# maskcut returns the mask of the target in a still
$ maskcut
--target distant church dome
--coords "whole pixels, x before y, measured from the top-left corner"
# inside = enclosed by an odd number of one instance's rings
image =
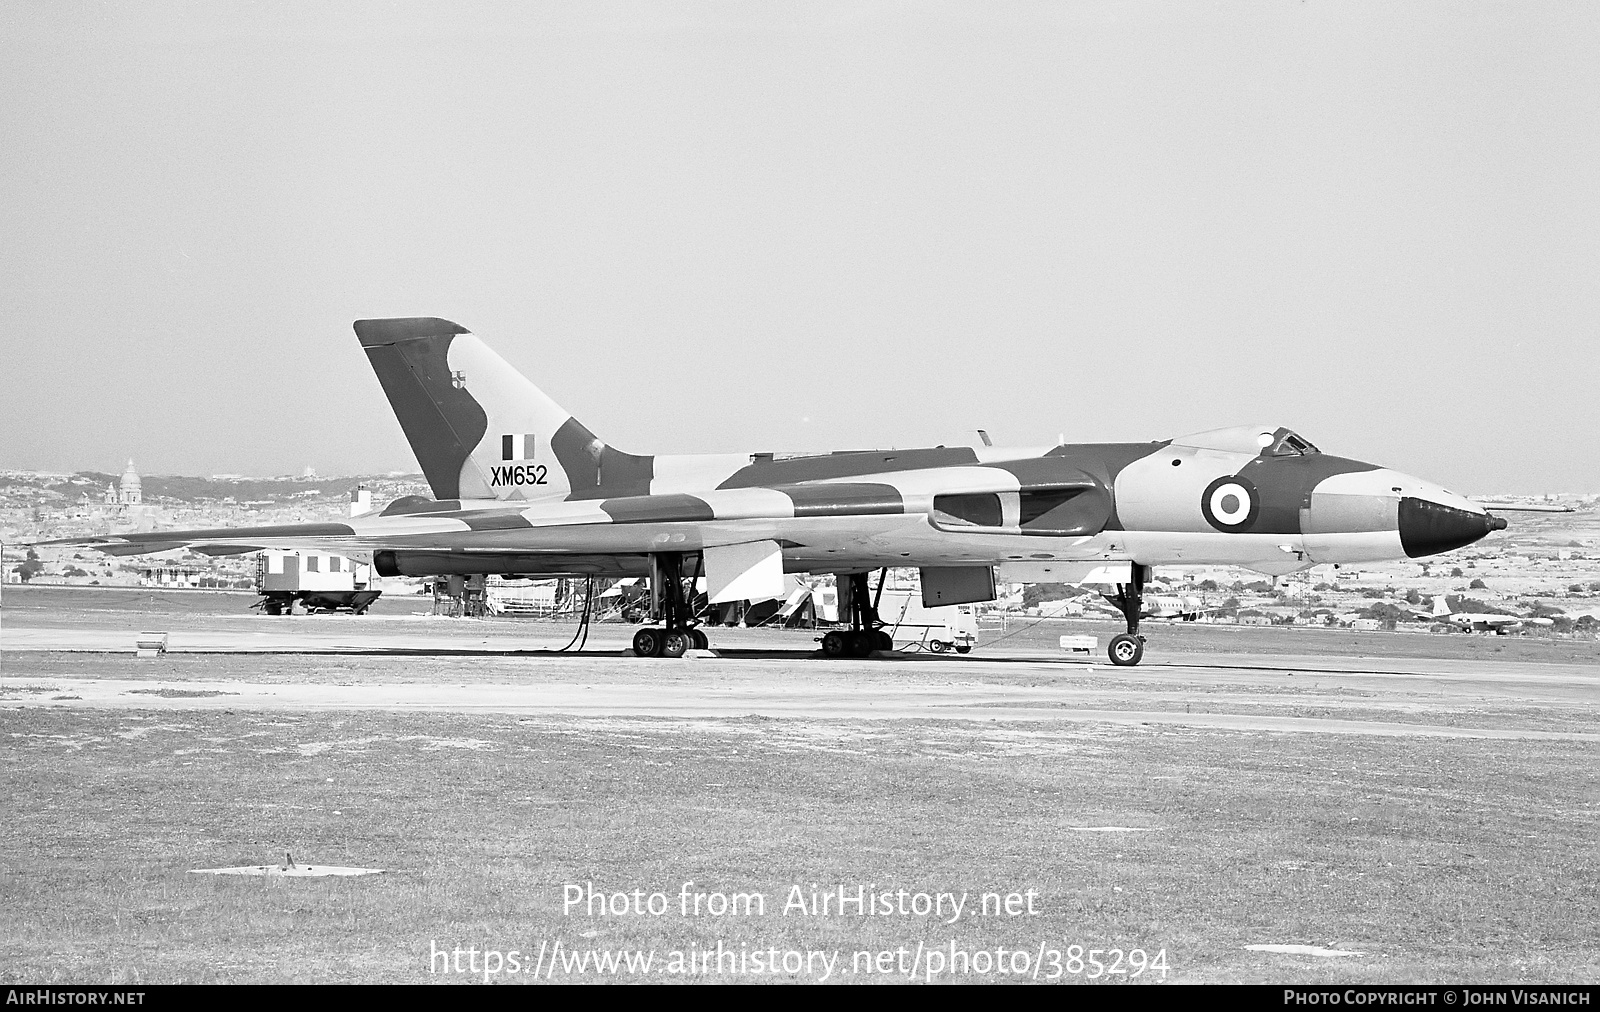
[[[120,501],[124,504],[136,505],[142,502],[142,480],[135,470],[133,460],[129,459],[127,467],[120,480]]]

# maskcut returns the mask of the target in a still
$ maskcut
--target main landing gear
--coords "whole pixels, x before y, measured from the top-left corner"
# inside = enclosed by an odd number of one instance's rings
[[[848,615],[849,631],[831,631],[823,637],[821,645],[823,654],[828,657],[865,657],[873,651],[893,650],[893,636],[883,628],[877,609],[888,574],[886,569],[881,573],[876,597],[869,596],[868,573],[849,574],[848,580],[840,580],[840,608]]]
[[[1150,568],[1136,563],[1131,566],[1131,584],[1118,584],[1116,596],[1106,596],[1124,615],[1128,632],[1113,637],[1108,646],[1108,655],[1113,664],[1119,666],[1136,666],[1142,658],[1145,640],[1138,632],[1142,609],[1143,590]]]
[[[662,621],[666,628],[644,628],[635,633],[632,646],[635,654],[642,657],[681,657],[690,649],[708,649],[709,643],[706,634],[696,626],[691,603],[695,583],[698,579],[700,562],[697,555],[695,575],[689,584],[689,597],[685,596],[682,568],[683,555],[675,553],[652,556],[652,593],[659,599],[652,602],[652,617]]]

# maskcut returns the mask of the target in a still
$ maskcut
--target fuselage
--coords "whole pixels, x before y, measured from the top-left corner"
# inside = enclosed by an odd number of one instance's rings
[[[615,479],[602,462],[584,481],[549,485],[508,483],[494,499],[403,499],[379,511],[336,523],[148,534],[112,551],[155,551],[179,545],[326,550],[371,559],[385,576],[458,573],[639,575],[648,572],[650,555],[696,553],[705,549],[767,541],[781,546],[784,570],[842,573],[897,566],[940,567],[995,566],[1004,581],[1079,582],[1094,565],[1228,564],[1280,575],[1313,565],[1422,557],[1464,546],[1505,525],[1479,505],[1434,484],[1373,464],[1323,453],[1285,428],[1245,426],[1152,443],[1095,443],[1026,448],[945,447],[782,457],[770,454],[630,458]]]
[[[999,566],[1010,580],[1075,582],[1094,565],[1236,564],[1275,574],[1319,564],[1420,557],[1469,544],[1503,523],[1460,495],[1377,465],[1325,454],[1286,427],[1249,425],[1146,443],[1090,443],[1014,448],[954,446],[787,456],[767,453],[680,456],[631,454],[607,444],[467,329],[438,317],[357,321],[355,330],[435,496],[397,501],[379,513],[308,529],[189,532],[180,542],[315,548],[349,554],[369,551],[382,574],[642,574],[655,558],[761,544],[765,568],[776,553],[788,571],[852,573],[889,566]]]
[[[1126,562],[1144,565],[1229,564],[1282,574],[1318,564],[1416,558],[1461,547],[1504,525],[1478,505],[1435,484],[1373,464],[1323,453],[1285,428],[1245,426],[1152,443],[1069,444],[1051,447],[943,447],[782,457],[766,454],[633,458],[625,488],[611,487],[602,468],[591,485],[548,498],[532,485],[512,499],[397,502],[382,513],[352,520],[343,548],[380,537],[391,554],[378,557],[380,568],[407,575],[458,572],[471,560],[484,571],[508,573],[643,573],[650,553],[681,552],[768,539],[781,543],[788,571],[846,572],[890,566],[1000,566],[1002,577],[1021,581],[1068,580],[1085,565]]]

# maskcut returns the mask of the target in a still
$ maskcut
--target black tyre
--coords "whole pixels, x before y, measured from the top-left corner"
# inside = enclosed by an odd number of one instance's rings
[[[894,648],[894,642],[892,634],[886,630],[878,630],[876,634],[877,638],[877,645],[876,649],[884,651],[892,651]]]
[[[646,628],[637,631],[633,639],[633,649],[638,656],[645,657],[659,656],[663,643],[662,631],[654,628]]]
[[[972,651],[972,646],[962,644],[964,645],[956,645],[955,648],[956,652],[960,654],[968,654]]]
[[[704,650],[709,649],[709,642],[707,634],[701,629],[697,628],[691,631],[692,643],[694,649]]]
[[[1118,635],[1111,640],[1108,649],[1109,658],[1114,665],[1121,666],[1130,666],[1137,665],[1142,658],[1144,643],[1140,637],[1125,633]]]
[[[678,658],[683,656],[691,646],[693,639],[692,635],[686,631],[668,631],[662,641],[661,656],[671,658]]]
[[[931,640],[929,643],[930,650],[935,653],[942,653],[946,651],[950,645],[943,641],[935,640]]]
[[[826,634],[822,639],[821,646],[822,652],[825,656],[835,658],[848,656],[850,644],[845,634],[838,631],[833,631]]]

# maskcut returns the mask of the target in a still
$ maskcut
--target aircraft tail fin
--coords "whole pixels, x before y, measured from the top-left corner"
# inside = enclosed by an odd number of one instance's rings
[[[1444,594],[1439,594],[1434,598],[1433,607],[1431,614],[1433,618],[1440,619],[1447,617],[1452,613]]]
[[[549,500],[648,493],[654,458],[626,454],[609,447],[477,337],[453,322],[436,318],[356,320],[355,331],[437,499]]]

